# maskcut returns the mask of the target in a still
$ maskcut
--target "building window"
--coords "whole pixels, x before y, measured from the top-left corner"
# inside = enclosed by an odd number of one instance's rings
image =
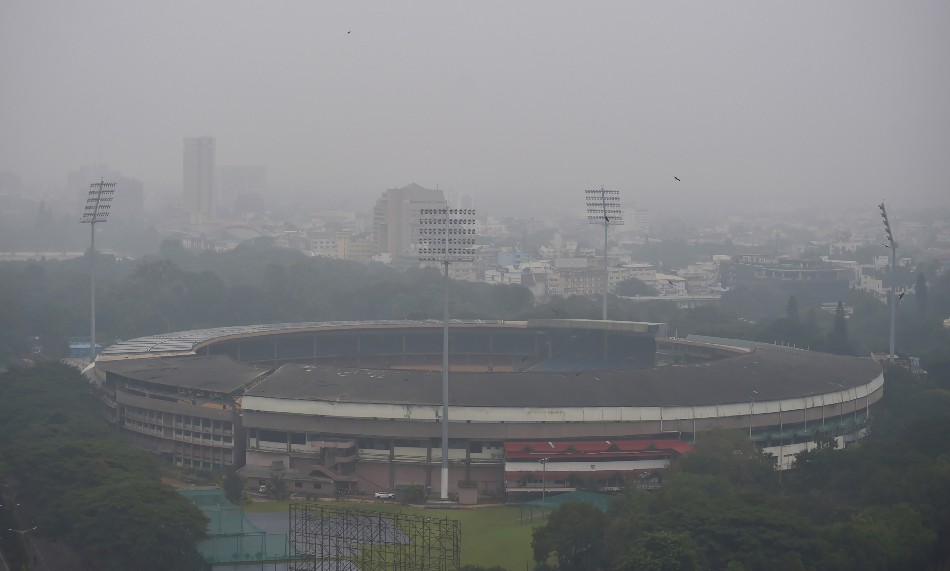
[[[313,489],[321,489],[322,485],[322,484],[318,482],[314,482],[312,485]]]
[[[303,486],[303,482],[299,481],[295,481],[294,483],[294,487],[297,488],[302,488]]]
[[[263,441],[279,443],[287,443],[287,433],[279,431],[259,430],[259,439]]]

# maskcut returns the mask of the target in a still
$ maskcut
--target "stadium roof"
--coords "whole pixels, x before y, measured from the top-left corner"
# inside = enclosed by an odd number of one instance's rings
[[[262,376],[267,371],[252,366],[240,363],[226,356],[217,355],[213,356],[185,356],[150,359],[137,359],[97,362],[96,366],[101,368],[107,372],[138,381],[156,383],[162,385],[227,394],[238,390]]]
[[[192,352],[208,342],[236,337],[342,329],[361,329],[414,327],[442,327],[442,320],[384,320],[380,321],[341,321],[286,323],[234,326],[176,332],[142,337],[120,342],[106,347],[100,355],[105,357],[130,356],[141,354],[176,353]],[[452,325],[471,327],[489,326],[494,327],[523,328],[539,326],[547,328],[570,328],[582,325],[586,329],[603,329],[650,335],[659,332],[661,324],[617,321],[579,320],[542,320],[520,321],[490,320],[451,320]]]
[[[450,377],[450,404],[454,406],[531,407],[697,406],[806,397],[810,395],[829,393],[867,384],[881,374],[881,366],[868,359],[766,346],[760,346],[754,351],[727,358],[695,364],[666,366],[649,369],[569,372],[501,372],[481,373],[453,372]],[[248,392],[248,396],[341,402],[434,405],[441,403],[441,372],[345,368],[287,364]]]

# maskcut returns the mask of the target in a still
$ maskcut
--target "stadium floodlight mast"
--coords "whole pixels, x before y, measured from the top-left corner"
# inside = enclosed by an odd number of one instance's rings
[[[607,296],[609,281],[609,269],[607,259],[607,230],[610,225],[624,225],[620,200],[619,190],[609,190],[602,187],[598,190],[585,190],[588,219],[590,224],[602,224],[604,228],[604,271],[603,294],[603,320],[607,320]]]
[[[91,231],[90,260],[90,282],[91,290],[89,363],[94,362],[96,357],[96,333],[95,318],[96,314],[95,301],[95,224],[106,222],[112,202],[116,184],[112,182],[106,182],[100,178],[100,182],[91,184],[85,208],[80,223],[86,223],[90,225]]]
[[[448,310],[449,265],[454,262],[473,262],[475,254],[475,228],[476,218],[474,209],[449,208],[447,202],[439,207],[420,209],[418,223],[418,254],[420,262],[437,262],[444,266],[443,331],[442,388],[443,395],[441,422],[442,455],[441,462],[441,485],[440,496],[441,500],[448,500],[448,376],[449,372],[448,351],[448,329],[449,325]]]
[[[890,249],[890,269],[889,273],[890,285],[888,293],[888,304],[890,312],[889,359],[889,363],[893,364],[895,359],[895,328],[896,314],[895,281],[896,251],[898,246],[897,242],[894,238],[887,214],[884,201],[878,205],[882,217],[888,241],[888,244],[884,245]]]

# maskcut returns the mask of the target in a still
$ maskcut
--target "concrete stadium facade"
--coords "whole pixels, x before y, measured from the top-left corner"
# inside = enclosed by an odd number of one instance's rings
[[[602,488],[665,464],[681,447],[659,443],[675,440],[692,443],[714,428],[743,429],[784,468],[820,437],[837,439],[841,447],[863,436],[872,407],[883,396],[883,372],[872,360],[706,338],[700,341],[667,339],[665,324],[575,320],[453,322],[450,330],[449,491],[454,494],[473,487],[484,496],[569,488],[586,469],[603,476]],[[109,416],[143,448],[167,455],[174,463],[204,467],[235,466],[254,485],[268,482],[276,472],[285,475],[290,491],[323,496],[345,490],[391,490],[417,484],[437,493],[441,455],[441,322],[396,321],[281,324],[184,332],[132,340],[106,348],[93,369]],[[525,470],[525,456],[506,458],[505,443],[520,442],[561,479],[549,481]],[[576,443],[562,461],[546,456],[545,445]],[[614,445],[586,456],[576,451],[594,440]],[[616,448],[617,441],[652,440],[649,447]],[[229,454],[219,453],[226,443],[214,432],[229,427]]]

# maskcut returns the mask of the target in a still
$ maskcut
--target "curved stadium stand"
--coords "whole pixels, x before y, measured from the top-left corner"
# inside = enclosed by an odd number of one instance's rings
[[[454,321],[450,329],[450,493],[475,488],[482,494],[537,494],[542,490],[572,490],[580,480],[607,490],[650,477],[709,429],[727,428],[744,430],[784,468],[820,437],[836,438],[842,446],[862,437],[873,405],[883,397],[883,375],[880,365],[865,359],[712,338],[666,339],[666,324],[578,320],[537,320],[533,321]],[[100,389],[107,417],[129,434],[135,444],[176,464],[208,468],[237,466],[253,489],[280,471],[292,490],[306,495],[329,495],[360,490],[392,490],[408,485],[439,486],[442,326],[436,321],[382,321],[279,324],[208,329],[134,339],[105,348],[90,372]],[[526,448],[543,452],[525,457],[517,451]]]

